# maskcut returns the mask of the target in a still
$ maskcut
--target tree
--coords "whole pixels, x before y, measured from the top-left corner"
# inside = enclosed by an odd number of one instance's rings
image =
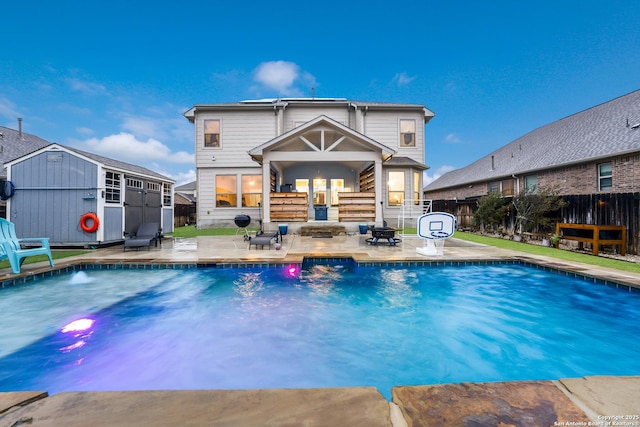
[[[480,198],[477,203],[478,207],[474,214],[474,221],[475,225],[491,229],[495,229],[502,225],[508,213],[509,207],[505,199],[498,193],[492,192]]]
[[[560,196],[558,188],[538,186],[532,191],[514,197],[512,203],[516,211],[516,231],[519,233],[533,231],[536,227],[549,232],[554,223],[554,219],[548,217],[549,213],[556,212],[569,204]]]

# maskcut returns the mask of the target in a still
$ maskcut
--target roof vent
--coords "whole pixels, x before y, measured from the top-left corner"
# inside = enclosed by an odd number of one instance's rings
[[[23,140],[22,127],[22,120],[24,120],[20,117],[18,117],[18,125],[19,139]]]

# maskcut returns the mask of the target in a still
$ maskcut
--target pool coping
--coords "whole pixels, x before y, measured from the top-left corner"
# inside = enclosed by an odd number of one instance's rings
[[[569,264],[524,256],[516,256],[499,259],[494,258],[467,260],[441,259],[401,260],[372,260],[357,256],[342,256],[310,255],[287,260],[226,260],[218,262],[190,262],[150,260],[146,263],[141,260],[121,261],[80,260],[69,260],[54,267],[47,266],[24,273],[0,279],[0,288],[8,287],[30,282],[44,278],[82,270],[101,270],[134,269],[149,270],[172,269],[178,270],[189,269],[218,268],[285,268],[292,265],[300,267],[309,260],[315,260],[319,262],[331,262],[350,261],[361,267],[414,267],[427,266],[431,267],[446,266],[477,265],[523,265],[542,269],[571,277],[580,278],[598,284],[634,292],[640,292],[640,278],[623,275],[613,276],[609,273],[605,276],[582,265]]]

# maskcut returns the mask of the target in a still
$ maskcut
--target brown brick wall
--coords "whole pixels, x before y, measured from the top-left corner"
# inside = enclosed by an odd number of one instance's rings
[[[561,194],[570,195],[598,194],[598,164],[612,162],[613,189],[603,193],[627,193],[640,191],[640,154],[626,155],[599,161],[536,172],[538,185],[544,187],[558,187]],[[464,199],[470,197],[478,197],[488,194],[488,182],[462,186],[425,193],[425,198],[433,200],[443,200]],[[524,191],[524,175],[520,175],[520,192]]]

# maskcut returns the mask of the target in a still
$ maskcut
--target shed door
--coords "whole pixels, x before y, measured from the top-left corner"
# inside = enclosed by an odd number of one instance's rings
[[[144,222],[154,222],[161,223],[161,211],[162,207],[161,190],[161,184],[157,182],[147,180],[136,177],[126,177],[125,205],[125,233],[132,233],[136,231],[139,225]]]

